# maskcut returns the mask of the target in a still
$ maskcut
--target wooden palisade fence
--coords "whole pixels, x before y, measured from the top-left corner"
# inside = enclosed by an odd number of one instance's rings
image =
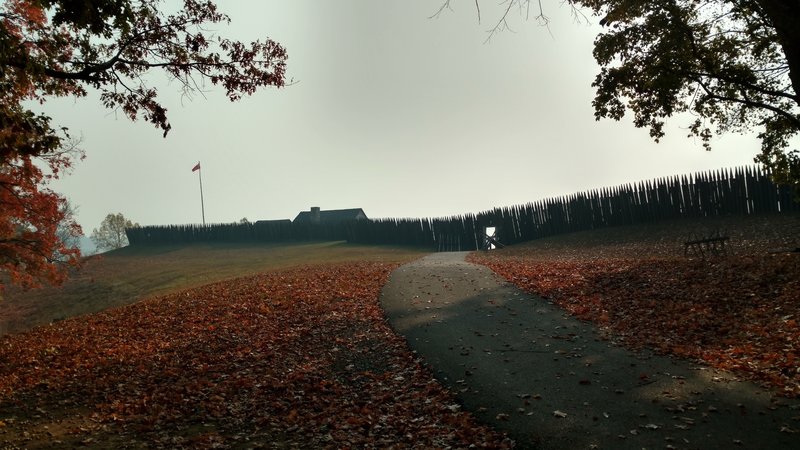
[[[284,242],[318,240],[345,240],[352,243],[406,245],[430,248],[438,251],[475,250],[482,246],[486,227],[496,227],[498,240],[507,245],[558,234],[614,226],[645,223],[676,219],[800,211],[800,205],[789,188],[775,185],[760,167],[742,167],[737,169],[716,171],[664,178],[596,190],[473,214],[435,219],[391,219],[363,220],[333,225],[296,224],[289,222],[244,223],[206,225],[148,226],[126,230],[131,245],[184,243],[216,241],[233,242]]]

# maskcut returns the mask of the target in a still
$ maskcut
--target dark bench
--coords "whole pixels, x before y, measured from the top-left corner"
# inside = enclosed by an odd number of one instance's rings
[[[705,237],[694,236],[684,243],[684,256],[687,256],[690,250],[696,255],[698,254],[705,259],[706,254],[712,254],[716,256],[720,255],[727,254],[726,242],[730,240],[729,236],[723,235],[718,231],[710,235]]]

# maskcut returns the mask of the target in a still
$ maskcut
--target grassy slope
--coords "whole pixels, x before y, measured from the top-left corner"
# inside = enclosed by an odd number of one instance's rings
[[[412,258],[413,252],[349,247],[329,249],[320,253],[314,262],[356,257],[367,261],[306,265],[221,281],[150,298],[132,304],[66,320],[0,338],[0,440],[2,448],[450,448],[508,448],[509,442],[462,410],[384,319],[378,302],[381,289],[398,262],[384,261]]]
[[[330,428],[346,437],[365,437],[360,428],[345,430],[373,412],[352,409],[352,404],[384,405],[392,398],[401,398],[389,422],[402,424],[403,416],[415,424],[421,413],[409,408],[432,395],[427,390],[431,382],[417,374],[422,391],[403,391],[412,368],[400,370],[382,360],[388,345],[371,333],[392,337],[379,318],[374,295],[368,296],[372,309],[345,300],[339,292],[357,292],[364,287],[356,267],[325,273],[315,269],[296,273],[304,282],[255,278],[210,285],[211,281],[310,263],[371,261],[401,262],[422,255],[417,251],[330,243],[292,246],[202,246],[148,249],[127,249],[93,260],[62,289],[14,293],[0,307],[0,326],[16,316],[15,328],[23,329],[36,320],[47,323],[53,315],[67,316],[132,302],[141,297],[205,285],[186,294],[161,297],[83,319],[66,321],[33,332],[7,338],[8,360],[21,366],[10,370],[9,383],[32,382],[24,389],[17,386],[0,413],[6,428],[4,439],[13,436],[32,448],[29,434],[36,431],[45,444],[61,445],[53,440],[60,426],[71,444],[93,446],[115,436],[125,443],[141,434],[139,427],[152,427],[148,442],[159,442],[160,433],[169,438],[179,431],[189,439],[206,439],[192,445],[212,447],[222,439],[238,439],[231,430],[242,430],[240,425],[216,417],[192,416],[188,422],[164,428],[155,420],[156,427],[134,412],[119,419],[115,409],[142,400],[136,391],[141,386],[171,395],[176,391],[189,392],[188,386],[174,383],[174,374],[183,373],[183,382],[212,379],[204,365],[183,366],[177,363],[202,359],[182,352],[213,350],[212,344],[226,351],[210,352],[221,376],[201,392],[204,401],[219,399],[200,412],[211,412],[215,405],[249,405],[256,399],[294,403],[298,397],[283,384],[259,388],[265,395],[256,397],[228,381],[252,368],[259,380],[275,367],[249,348],[270,341],[241,326],[252,326],[267,337],[307,337],[313,341],[289,341],[287,349],[267,348],[281,363],[296,356],[289,369],[267,374],[280,380],[288,372],[306,375],[303,393],[311,392],[309,411],[317,411],[318,401],[345,409],[325,412],[322,418],[346,426],[341,430]],[[751,252],[773,247],[797,246],[798,216],[781,219],[711,223],[685,223],[612,229],[555,237],[488,254],[498,258],[520,256],[546,260],[551,265],[565,259],[627,258],[652,252],[668,255],[666,259],[681,260],[681,243],[687,232],[720,226],[729,229],[734,253]],[[235,315],[227,299],[263,295],[278,301],[280,292],[259,292],[266,287],[273,289],[293,288],[276,306],[291,305],[299,297],[312,308],[306,315],[291,307],[284,316],[264,317],[243,298],[243,315]],[[267,443],[292,439],[296,424],[313,424],[297,405],[268,412],[276,421],[261,438]],[[361,398],[363,379],[377,374],[352,370],[357,367],[382,369],[378,382],[370,381],[365,386],[386,388],[384,392],[368,392]],[[182,319],[186,326],[175,328],[173,311],[185,307],[187,299],[197,320]],[[145,378],[123,389],[113,377],[127,370]],[[241,418],[248,425],[264,407],[259,402]],[[436,410],[457,421],[445,396]],[[165,394],[161,408],[195,404],[175,401]],[[351,316],[365,319],[363,328],[353,334]],[[353,424],[339,420],[341,410],[353,412]],[[328,390],[331,385],[353,387],[353,394]],[[345,349],[354,362],[347,366],[338,355]],[[135,346],[125,332],[147,338]],[[52,388],[62,382],[72,383],[74,390]],[[130,358],[130,351],[147,353],[140,359]],[[42,383],[44,372],[51,375],[53,384]],[[226,350],[246,359],[231,361]],[[268,326],[279,326],[283,332],[270,334]],[[338,278],[348,282],[332,287],[329,283]],[[86,396],[85,389],[96,390],[99,397]],[[228,318],[224,323],[209,322],[207,318]],[[202,306],[220,306],[221,312],[206,310]],[[155,364],[152,370],[141,370],[143,363]],[[162,358],[165,351],[172,351],[176,357]],[[300,327],[287,334],[287,324]],[[342,335],[357,340],[340,343]],[[114,348],[99,353],[101,344]],[[30,376],[18,376],[29,368]],[[100,342],[85,342],[86,336]],[[239,346],[229,346],[234,337]],[[109,329],[97,331],[103,323]],[[202,370],[196,375],[186,370]]]
[[[172,292],[230,278],[307,264],[320,264],[353,261],[373,261],[402,262],[411,260],[424,254],[421,250],[391,247],[353,245],[340,242],[323,242],[288,245],[205,244],[186,246],[130,247],[88,258],[82,270],[77,271],[63,287],[38,289],[25,292],[10,289],[0,303],[0,335],[22,331],[63,318],[100,311],[110,307],[128,304],[145,297]]]
[[[735,255],[761,254],[774,250],[800,247],[800,214],[771,214],[746,217],[730,217],[678,220],[632,226],[621,226],[554,236],[512,246],[499,253],[508,256],[523,255],[540,260],[553,260],[576,259],[584,260],[613,257],[618,258],[684,258],[684,242],[698,236],[705,237],[717,232],[730,237],[726,247],[728,254]]]

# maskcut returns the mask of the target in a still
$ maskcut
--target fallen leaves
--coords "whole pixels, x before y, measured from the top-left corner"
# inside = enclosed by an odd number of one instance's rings
[[[713,367],[732,371],[738,375],[778,389],[785,396],[800,397],[800,300],[800,258],[792,254],[768,254],[736,256],[710,261],[670,257],[647,258],[625,257],[594,258],[572,254],[567,258],[542,258],[534,251],[523,248],[469,255],[472,261],[484,264],[522,289],[550,300],[580,319],[593,322],[614,339],[634,348],[646,347],[685,358],[700,360]]]
[[[0,340],[0,418],[10,425],[8,418],[18,418],[3,439],[30,442],[30,438],[90,447],[115,440],[123,446],[216,448],[275,445],[290,447],[454,447],[476,445],[489,448],[507,448],[511,442],[473,420],[436,381],[385,322],[377,300],[381,288],[394,266],[377,263],[355,263],[308,267],[217,283],[92,315],[67,320]],[[82,424],[55,434],[55,425],[71,421]]]

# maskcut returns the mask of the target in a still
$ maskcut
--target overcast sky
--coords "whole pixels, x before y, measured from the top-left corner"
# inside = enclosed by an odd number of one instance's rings
[[[167,138],[146,122],[133,122],[102,107],[96,95],[77,101],[70,99],[48,102],[44,107],[57,124],[69,127],[73,134],[82,135],[87,158],[53,187],[79,206],[78,220],[88,235],[108,213],[119,212],[142,225],[199,223],[201,218],[198,174],[191,167],[201,161],[207,223],[292,218],[313,205],[323,209],[363,208],[368,217],[434,217],[473,212],[663,176],[751,164],[759,143],[751,136],[730,136],[715,140],[715,151],[705,152],[699,142],[686,138],[687,118],[670,122],[667,137],[659,145],[651,141],[646,130],[634,128],[629,117],[620,122],[594,120],[591,83],[598,69],[592,57],[592,44],[600,25],[576,24],[560,2],[545,2],[552,22],[549,30],[515,17],[512,32],[501,33],[485,44],[487,33],[500,13],[493,2],[483,2],[480,24],[472,1],[454,1],[455,10],[432,19],[439,2],[427,0],[380,2],[366,0],[310,1],[219,0],[219,7],[233,19],[230,27],[219,26],[218,34],[246,41],[269,37],[288,48],[288,74],[296,82],[287,88],[263,90],[234,104],[227,101],[222,90],[209,88],[204,96],[183,100],[176,85],[153,77],[173,127]]]

